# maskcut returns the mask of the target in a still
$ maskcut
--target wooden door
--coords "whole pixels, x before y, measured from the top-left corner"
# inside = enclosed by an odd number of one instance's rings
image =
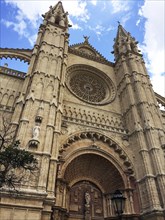
[[[95,185],[90,182],[85,181],[81,181],[72,186],[71,190],[70,191],[70,196],[69,215],[69,219],[77,219],[75,220],[81,219],[92,220],[96,219],[100,220],[104,219],[103,216],[103,198],[102,193]]]

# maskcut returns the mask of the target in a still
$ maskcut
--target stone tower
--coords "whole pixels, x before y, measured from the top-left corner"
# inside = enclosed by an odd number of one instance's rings
[[[139,52],[136,40],[119,24],[116,38],[114,42],[114,49],[115,63],[109,62],[89,43],[89,38],[84,36],[84,42],[68,47],[68,19],[61,2],[54,7],[50,7],[49,11],[43,16],[43,22],[40,26],[36,43],[33,50],[21,49],[0,49],[0,57],[18,58],[29,63],[29,68],[26,74],[4,67],[0,67],[0,108],[2,115],[6,114],[16,131],[16,138],[20,140],[21,146],[33,153],[38,160],[39,169],[35,176],[27,175],[20,188],[17,197],[11,196],[7,188],[1,189],[0,216],[5,220],[81,220],[104,220],[116,219],[111,202],[111,197],[115,190],[120,190],[126,198],[126,204],[122,219],[135,220],[165,220],[165,160],[164,156],[165,142],[165,112],[159,109],[158,102],[165,106],[165,98],[154,93],[142,56]]]
[[[150,80],[148,76],[142,56],[139,52],[137,45],[138,42],[128,33],[124,29],[120,24],[119,26],[117,35],[114,46],[114,51],[116,63],[115,64],[115,68],[117,87],[118,93],[122,107],[122,112],[125,126],[129,132],[129,141],[135,158],[134,160],[135,172],[137,173],[136,178],[137,185],[138,185],[143,213],[153,212],[154,213],[163,211],[161,203],[165,205],[165,189],[164,156],[161,147],[162,145],[160,137],[164,130],[163,124],[161,118],[160,111],[157,104]],[[157,219],[157,216],[151,214],[149,219]]]

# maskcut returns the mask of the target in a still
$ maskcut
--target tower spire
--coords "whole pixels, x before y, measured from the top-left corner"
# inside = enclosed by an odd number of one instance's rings
[[[68,12],[65,12],[61,1],[59,1],[54,7],[50,6],[49,9],[49,11],[43,15],[41,16],[45,19],[44,20],[45,25],[47,22],[51,22],[53,24],[59,25],[64,27],[68,27],[69,26],[68,21],[68,17],[67,19]]]
[[[124,54],[128,52],[128,51],[134,53],[139,54],[140,50],[139,51],[137,46],[138,42],[134,39],[136,38],[132,37],[130,33],[126,31],[120,23],[121,22],[118,22],[119,26],[118,24],[118,29],[116,38],[114,40],[114,47],[113,45],[114,50],[113,52],[115,56],[115,60],[117,60],[120,54]]]

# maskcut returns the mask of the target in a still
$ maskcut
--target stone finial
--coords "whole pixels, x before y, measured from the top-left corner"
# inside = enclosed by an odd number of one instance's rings
[[[89,41],[88,41],[90,37],[91,36],[83,36],[84,38],[84,43],[89,43]]]

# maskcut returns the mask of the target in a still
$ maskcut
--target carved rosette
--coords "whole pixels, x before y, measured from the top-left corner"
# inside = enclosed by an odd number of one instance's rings
[[[82,100],[91,104],[98,105],[104,105],[109,103],[113,101],[115,97],[116,93],[115,87],[113,83],[109,77],[104,73],[97,69],[93,67],[85,65],[74,65],[70,67],[69,67],[67,71],[67,75],[66,82],[68,89],[77,97]]]

